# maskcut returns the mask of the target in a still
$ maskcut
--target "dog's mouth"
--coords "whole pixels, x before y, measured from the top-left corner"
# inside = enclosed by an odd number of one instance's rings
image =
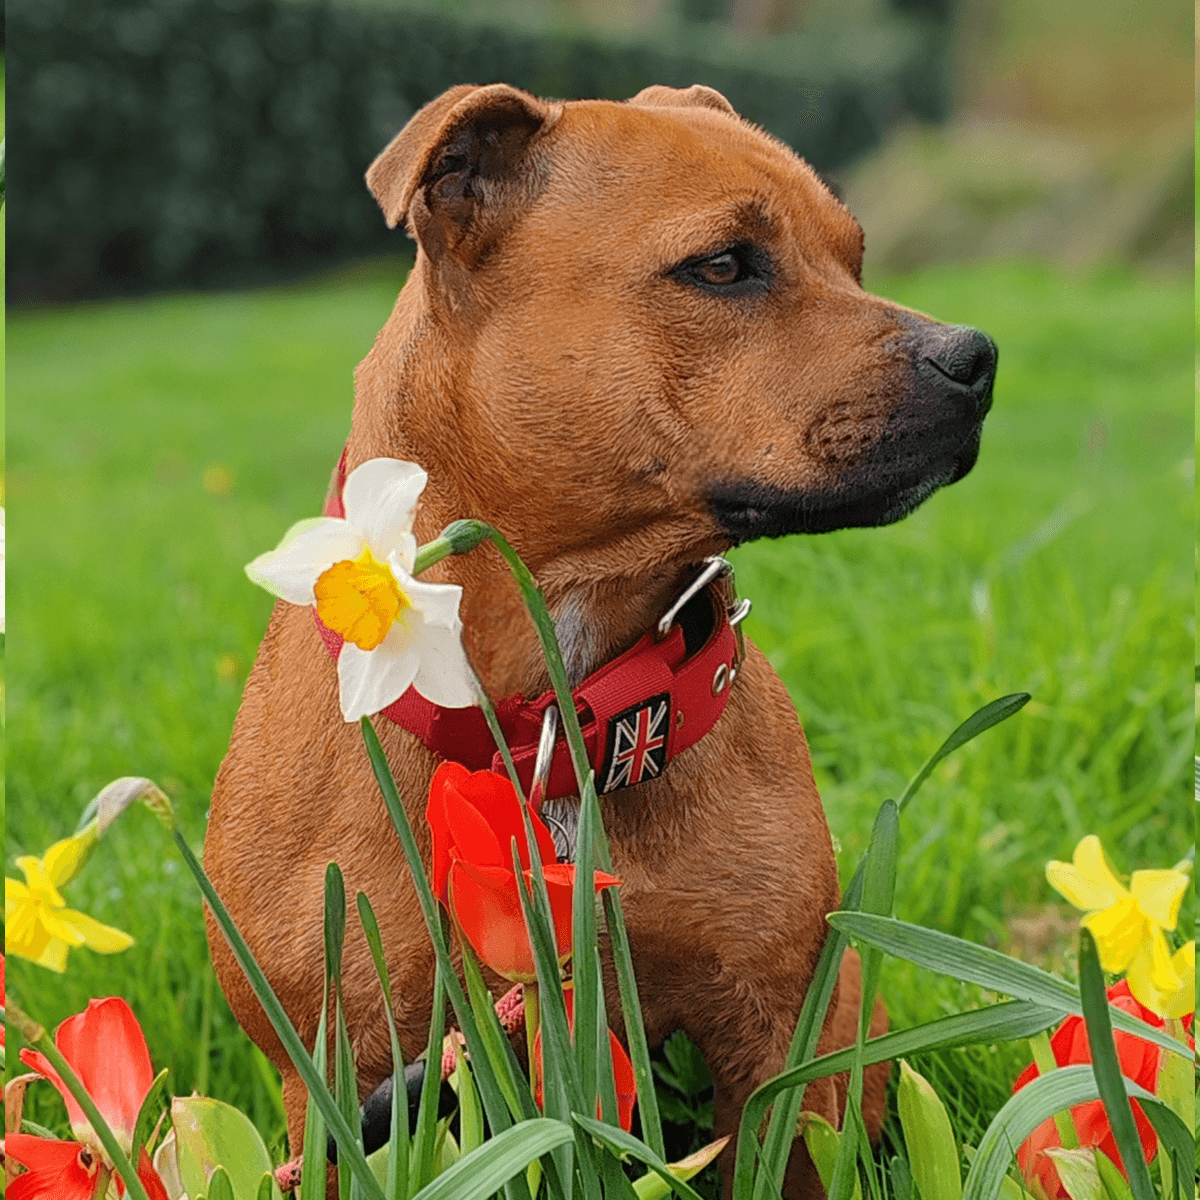
[[[920,456],[920,462],[876,454],[868,456],[830,488],[785,488],[755,480],[724,481],[709,488],[706,499],[718,524],[735,545],[765,537],[777,537],[797,533],[822,533],[844,528],[883,526],[903,519],[937,490],[963,478],[974,465],[979,452],[981,425],[974,421],[971,428],[957,430],[958,436],[941,440],[940,453]]]

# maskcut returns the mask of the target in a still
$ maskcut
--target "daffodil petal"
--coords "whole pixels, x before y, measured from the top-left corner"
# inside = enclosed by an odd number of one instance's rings
[[[72,836],[55,843],[47,851],[42,861],[47,880],[56,888],[61,888],[75,876],[85,861],[96,840],[94,825],[89,834]]]
[[[38,895],[38,903],[43,898],[41,893],[46,893],[44,898],[57,907],[65,906],[65,902],[47,873],[43,861],[33,856],[21,856],[16,859],[16,864],[24,873],[31,892]]]
[[[364,548],[364,536],[348,522],[334,518],[319,518],[296,535],[286,539],[280,547],[257,557],[245,569],[247,576],[255,583],[285,601],[299,605],[309,605],[314,602],[313,585],[320,574],[336,562],[357,557]]]
[[[1051,885],[1071,903],[1085,912],[1111,907],[1129,894],[1113,873],[1106,860],[1099,838],[1090,834],[1081,840],[1075,850],[1072,863],[1051,862],[1047,868],[1047,878]]]
[[[61,974],[65,972],[69,947],[63,940],[54,938],[48,938],[38,954],[33,960],[39,965]]]
[[[423,635],[419,667],[412,683],[417,692],[436,705],[449,708],[463,708],[479,703],[476,683],[463,646],[460,633],[436,626],[427,626]]]
[[[1161,928],[1171,930],[1175,928],[1181,903],[1189,883],[1189,876],[1172,869],[1135,871],[1132,876],[1130,889],[1143,913]]]
[[[1082,922],[1095,938],[1102,967],[1110,973],[1118,973],[1126,969],[1153,927],[1140,913],[1133,898],[1128,895],[1124,900],[1102,911],[1088,914]]]
[[[83,913],[67,909],[53,915],[78,939],[80,943],[99,953],[114,953],[122,951],[133,945],[134,939],[128,934],[118,929],[106,925]],[[51,935],[57,934],[57,930],[47,922]],[[69,943],[72,939],[63,934],[58,934]]]
[[[406,538],[410,541],[416,505],[428,481],[427,473],[415,464],[391,458],[378,458],[366,461],[349,474],[343,490],[343,502],[347,521],[361,533],[378,559],[385,560],[396,550],[407,547]]]
[[[11,906],[27,901],[31,895],[28,886],[20,881],[9,877],[5,877],[5,921],[7,925]]]
[[[1181,982],[1173,970],[1162,931],[1152,926],[1152,935],[1141,944],[1129,963],[1126,972],[1126,981],[1134,998],[1157,1015],[1162,1017],[1166,1004],[1166,995],[1172,994],[1181,986]]]
[[[364,651],[349,641],[343,644],[338,659],[339,699],[344,718],[347,722],[360,720],[362,716],[377,713],[397,699],[412,684],[420,665],[420,655],[403,623],[398,621],[381,644],[372,651]]]
[[[415,608],[419,610],[427,626],[435,626],[450,630],[457,634],[461,629],[459,610],[462,598],[462,588],[457,585],[429,583],[414,578],[406,572],[397,571],[396,555],[389,562],[402,590]]]
[[[1172,966],[1180,980],[1180,985],[1178,989],[1164,997],[1164,1015],[1179,1019],[1195,1011],[1196,976],[1195,967],[1195,942],[1191,941],[1186,943],[1176,951],[1172,958]]]

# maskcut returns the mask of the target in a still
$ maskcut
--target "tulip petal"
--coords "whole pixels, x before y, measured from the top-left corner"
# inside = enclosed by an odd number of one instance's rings
[[[337,518],[323,517],[293,527],[277,548],[255,558],[244,570],[252,581],[283,600],[299,605],[310,605],[314,602],[313,585],[320,574],[337,562],[355,558],[362,553],[365,545],[363,535],[348,522]]]
[[[126,1001],[119,997],[90,1000],[86,1010],[64,1021],[56,1031],[55,1040],[57,1047],[73,1068],[104,1118],[114,1130],[131,1140],[141,1104],[153,1081],[154,1075],[148,1048],[138,1021]],[[72,1126],[77,1117],[72,1113]]]
[[[6,1188],[6,1200],[92,1200],[99,1164],[93,1159],[89,1169],[81,1159],[81,1154],[90,1156],[90,1152],[74,1141],[57,1141],[14,1132],[5,1138],[4,1154],[29,1169],[28,1173],[17,1176]]]
[[[343,501],[346,520],[362,533],[376,557],[383,560],[403,545],[406,535],[410,538],[417,503],[428,481],[428,474],[416,464],[391,458],[376,458],[363,462],[350,473],[343,488]]]
[[[437,768],[432,779],[426,810],[426,817],[432,832],[432,865],[431,887],[436,898],[444,904],[448,903],[446,892],[446,881],[450,865],[450,850],[452,843],[447,815],[447,806],[450,800],[449,792],[471,774],[461,764],[454,762],[443,762]]]
[[[1047,878],[1051,885],[1076,907],[1086,911],[1106,908],[1117,903],[1129,894],[1116,877],[1109,865],[1098,836],[1088,835],[1081,840],[1075,850],[1072,864],[1053,861],[1047,865]]]
[[[1158,926],[1168,930],[1175,929],[1182,900],[1189,884],[1189,877],[1181,872],[1171,869],[1135,871],[1132,876],[1130,889],[1143,913]]]
[[[446,788],[447,798],[445,817],[451,840],[451,856],[471,864],[499,868],[511,871],[511,863],[507,844],[502,846],[486,817],[452,784]]]
[[[480,871],[465,863],[455,862],[450,869],[449,888],[452,909],[461,930],[482,961],[499,974],[513,981],[530,982],[536,980],[536,968],[520,905],[515,876],[506,870],[507,884],[501,887],[484,886],[473,876]]]
[[[409,644],[401,629],[401,622],[397,622],[379,647],[367,652],[350,642],[343,643],[337,662],[340,705],[346,722],[357,721],[363,716],[377,713],[399,698],[410,686],[421,662],[417,649]]]

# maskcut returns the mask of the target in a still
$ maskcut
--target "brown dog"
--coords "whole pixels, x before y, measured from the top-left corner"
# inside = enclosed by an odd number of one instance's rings
[[[420,111],[373,164],[367,179],[391,226],[405,223],[418,244],[417,262],[388,321],[358,371],[347,468],[381,455],[418,462],[430,473],[415,529],[421,543],[459,516],[484,517],[507,534],[543,587],[576,681],[625,650],[654,625],[701,560],[751,538],[892,522],[973,466],[994,377],[996,347],[978,331],[944,326],[861,290],[862,229],[807,165],[706,88],[649,88],[629,102],[546,102],[506,86],[456,87]],[[748,1093],[780,1068],[839,893],[834,856],[802,732],[783,684],[751,645],[716,728],[654,779],[602,799],[651,1041],[682,1028],[699,1046],[716,1079],[716,1135],[733,1132]],[[322,883],[326,862],[338,861],[350,892],[367,891],[380,918],[405,1055],[418,1054],[426,1039],[434,960],[406,868],[355,728],[338,711],[336,673],[308,610],[280,603],[271,618],[215,788],[205,858],[208,870],[304,1039],[315,1037],[322,989]],[[490,696],[538,695],[549,685],[532,626],[499,556],[483,550],[441,562],[428,577],[462,585],[466,650]],[[391,1069],[380,992],[357,925],[346,943],[345,998],[364,1090],[373,1089]],[[305,1092],[219,934],[209,930],[217,973],[238,1019],[282,1071],[292,1148],[301,1145]],[[436,759],[413,735],[381,719],[375,722],[425,854],[430,848],[422,811]],[[851,1042],[858,1005],[857,962],[848,960],[823,1045]],[[788,1196],[823,1194],[802,1147],[789,1165]],[[882,1121],[886,1069],[869,1072],[864,1109],[873,1133]],[[839,1120],[834,1081],[809,1086],[804,1107]]]

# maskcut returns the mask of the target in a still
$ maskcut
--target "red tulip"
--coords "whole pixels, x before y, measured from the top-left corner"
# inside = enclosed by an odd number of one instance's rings
[[[631,1130],[632,1114],[637,1095],[636,1080],[632,1064],[625,1050],[615,1035],[610,1029],[610,1046],[612,1055],[619,1124],[627,1133]],[[540,1026],[535,1036],[533,1050],[535,1078],[535,1099],[539,1108],[543,1107],[542,1033]],[[574,989],[570,986],[563,988],[569,1029],[574,1033]],[[601,1120],[601,1105],[597,1101],[596,1116]]]
[[[536,980],[536,967],[522,912],[511,845],[516,838],[521,869],[527,880],[532,881],[520,802],[509,779],[488,771],[470,773],[458,763],[444,763],[435,771],[426,814],[433,833],[432,886],[435,896],[452,912],[461,931],[483,962],[505,978],[526,983]],[[527,805],[547,886],[560,962],[571,953],[574,864],[558,864],[551,833],[531,807]],[[595,890],[620,883],[613,875],[595,871]]]
[[[1018,1163],[1027,1181],[1051,1200],[1068,1197],[1052,1160],[1044,1150],[1061,1145],[1053,1118],[1041,1123],[1018,1149]],[[1160,1047],[1135,1035],[1115,1031],[1114,1040],[1122,1073],[1149,1091],[1154,1092],[1162,1054]],[[1102,1101],[1094,1100],[1069,1109],[1082,1148],[1097,1147],[1124,1170]],[[1060,1066],[1090,1063],[1091,1059],[1085,1023],[1081,1016],[1071,1015],[1063,1022],[1052,1036],[1050,1043],[1056,1063]],[[1136,1000],[1124,980],[1108,989],[1109,1000],[1118,1008],[1135,1016],[1154,1028],[1163,1028],[1164,1021]],[[1153,1159],[1157,1147],[1155,1131],[1135,1100],[1132,1107],[1144,1155],[1148,1163]],[[1039,1074],[1036,1064],[1030,1064],[1014,1083],[1013,1092],[1018,1091]]]
[[[64,1021],[55,1033],[55,1042],[125,1150],[129,1152],[140,1107],[153,1081],[153,1070],[142,1030],[126,1002],[118,997],[90,1001],[87,1010]],[[106,1163],[98,1139],[79,1106],[49,1062],[40,1052],[26,1048],[19,1053],[22,1061],[56,1085],[65,1100],[72,1129],[78,1141],[55,1141],[17,1133],[6,1138],[5,1152],[29,1170],[12,1181],[7,1194],[13,1200],[91,1200],[100,1163]],[[166,1189],[143,1150],[138,1161],[138,1174],[152,1200],[168,1200]],[[124,1194],[124,1186],[117,1178],[118,1193]]]

